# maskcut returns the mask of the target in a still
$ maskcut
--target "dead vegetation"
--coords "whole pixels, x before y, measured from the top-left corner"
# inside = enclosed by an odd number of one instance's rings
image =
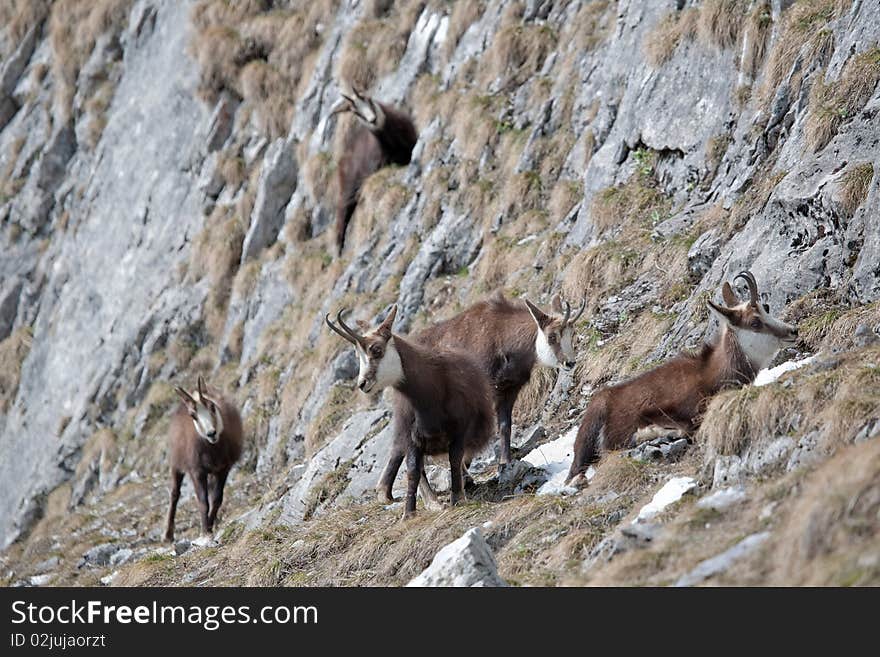
[[[789,96],[793,98],[799,93],[805,70],[809,65],[817,64],[821,65],[830,55],[834,37],[827,24],[844,14],[852,4],[852,0],[800,0],[789,7],[784,13],[780,22],[777,37],[767,57],[767,63],[763,82],[759,91],[759,104],[766,106],[772,98],[780,84],[790,76],[790,87]],[[795,70],[794,64],[799,57],[804,64]]]
[[[660,67],[670,59],[680,43],[695,38],[699,19],[699,10],[695,8],[688,8],[681,11],[672,13],[663,18],[646,36],[643,45],[643,50],[649,64],[655,68]]]
[[[838,80],[827,84],[821,79],[817,79],[811,87],[805,131],[808,145],[814,151],[818,151],[825,147],[837,133],[840,127],[854,117],[856,113],[862,109],[873,93],[880,78],[880,47],[875,47],[867,51],[854,56],[845,65]]]
[[[852,216],[855,212],[864,202],[868,195],[871,182],[874,176],[874,168],[870,162],[849,166],[841,178],[840,187],[840,199],[842,208],[846,215]]]
[[[29,353],[33,340],[33,333],[31,327],[24,327],[15,331],[0,342],[0,413],[5,413],[16,396],[20,380],[22,363]]]
[[[52,63],[52,73],[55,83],[55,108],[63,120],[71,117],[79,72],[92,52],[99,37],[107,32],[116,39],[127,23],[133,0],[101,0],[93,2],[81,2],[77,0],[58,0],[52,4],[48,27],[49,39],[53,52]]]
[[[49,15],[51,0],[5,0],[0,6],[0,29],[5,33],[6,41],[0,41],[5,47],[0,52],[0,61],[5,61],[24,38],[31,29],[39,25]]]
[[[797,378],[797,386],[787,387],[776,383],[761,387],[747,386],[738,390],[719,394],[709,404],[698,435],[714,452],[722,455],[741,454],[754,442],[771,440],[775,437],[819,431],[820,449],[830,454],[840,446],[850,443],[858,432],[871,420],[877,417],[876,401],[880,395],[880,348],[873,347],[849,352],[841,356],[827,357],[823,367],[812,365],[787,376]]]
[[[699,6],[699,18],[697,26],[698,37],[704,45],[716,47],[720,49],[732,48],[738,42],[743,24],[745,3],[740,0],[706,0]]]

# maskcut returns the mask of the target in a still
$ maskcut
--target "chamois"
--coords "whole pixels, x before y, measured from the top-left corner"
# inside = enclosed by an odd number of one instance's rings
[[[224,487],[229,471],[241,455],[243,435],[241,418],[233,404],[206,386],[204,379],[199,376],[196,392],[190,393],[179,387],[173,388],[181,401],[171,421],[170,433],[171,483],[170,503],[164,540],[173,542],[174,532],[174,520],[184,474],[188,473],[194,487],[201,516],[202,533],[207,536],[212,533],[218,510],[222,504]]]
[[[359,334],[343,321],[344,309],[337,312],[335,324],[327,314],[325,320],[329,328],[354,345],[359,359],[358,388],[366,393],[391,386],[395,397],[405,397],[413,413],[406,452],[408,482],[404,518],[415,513],[417,488],[427,485],[423,460],[425,455],[448,454],[451,472],[451,501],[454,506],[464,499],[463,462],[479,452],[491,441],[494,425],[490,380],[481,367],[466,353],[450,349],[427,346],[392,333],[392,326],[397,310],[396,303],[383,322],[371,332]],[[395,403],[394,423],[400,421]]]
[[[349,84],[340,82],[340,99],[332,108],[330,116],[343,112],[352,112],[359,121],[359,125],[346,147],[346,151],[338,164],[338,195],[336,213],[336,244],[340,256],[344,246],[347,228],[356,207],[361,187],[366,178],[378,170],[390,164],[404,165],[409,164],[418,136],[413,120],[403,112],[366,96]]]
[[[742,386],[753,382],[759,370],[768,365],[782,345],[797,341],[797,328],[770,316],[768,305],[759,303],[757,283],[751,272],[742,271],[734,279],[742,278],[748,286],[750,299],[741,303],[728,282],[722,286],[723,306],[707,300],[709,308],[717,314],[721,323],[720,336],[713,342],[704,344],[702,350],[696,353],[684,353],[633,379],[601,390],[592,397],[579,428],[574,448],[574,456],[568,478],[569,483],[580,483],[589,464],[597,460],[601,449],[619,449],[631,444],[633,435],[639,428],[654,425],[669,429],[680,429],[690,435],[697,429],[708,400],[722,389]]]
[[[490,378],[498,431],[499,457],[499,472],[510,462],[510,446],[513,406],[522,387],[527,383],[536,363],[546,367],[571,369],[574,365],[573,327],[584,311],[586,298],[574,315],[569,304],[556,295],[552,302],[553,315],[544,312],[528,300],[518,303],[509,300],[499,291],[488,299],[477,303],[454,317],[426,328],[412,336],[419,343],[433,347],[466,349]],[[387,464],[376,487],[379,501],[391,502],[393,483],[406,453],[407,435],[414,419],[413,410],[406,398],[397,398],[395,402],[396,432]],[[423,486],[422,493],[430,500],[432,493]]]

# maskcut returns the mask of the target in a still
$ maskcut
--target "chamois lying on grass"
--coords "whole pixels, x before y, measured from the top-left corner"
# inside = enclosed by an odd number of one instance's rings
[[[415,514],[417,487],[427,485],[424,473],[424,455],[448,454],[451,472],[451,501],[453,505],[464,499],[463,462],[481,451],[491,440],[494,428],[491,385],[488,377],[479,364],[466,353],[444,348],[430,347],[392,333],[392,325],[398,308],[394,305],[385,319],[376,329],[362,335],[344,323],[344,310],[338,311],[335,323],[325,316],[327,326],[355,346],[359,362],[358,388],[366,393],[389,386],[393,388],[395,398],[404,397],[412,409],[413,419],[407,430],[406,456],[408,481],[404,517]],[[400,422],[399,405],[395,400],[394,423]]]
[[[748,284],[750,299],[740,303],[729,283],[725,282],[722,289],[724,306],[708,301],[709,308],[717,314],[721,321],[720,335],[714,342],[705,344],[699,353],[682,354],[631,380],[599,391],[591,399],[579,428],[574,448],[574,455],[568,478],[569,483],[580,483],[589,464],[598,460],[601,449],[619,449],[631,445],[633,435],[638,429],[651,425],[693,433],[697,429],[708,400],[722,389],[741,386],[753,382],[759,370],[768,365],[781,347],[797,340],[797,328],[771,316],[767,305],[760,304],[756,280],[749,271],[736,274]]]
[[[546,313],[526,299],[521,302],[508,300],[500,291],[488,299],[477,303],[454,317],[426,328],[411,337],[420,343],[435,348],[457,348],[466,350],[488,375],[492,384],[493,400],[499,434],[499,473],[510,460],[510,445],[513,407],[520,391],[527,383],[536,364],[547,367],[571,369],[574,365],[573,331],[575,323],[584,311],[586,299],[573,316],[571,306],[557,295],[552,302],[553,314]],[[377,497],[384,502],[391,502],[393,484],[406,453],[408,438],[415,416],[407,397],[397,396],[395,400],[395,437],[387,464],[377,485]],[[427,501],[433,494],[423,486],[422,491]]]
[[[218,510],[222,504],[224,487],[229,471],[241,456],[243,433],[240,415],[233,404],[213,390],[208,390],[203,378],[198,377],[197,391],[190,393],[177,386],[174,391],[182,401],[171,420],[170,431],[171,485],[170,503],[164,539],[169,542],[174,540],[174,520],[184,474],[188,473],[193,483],[200,512],[202,533],[207,536],[212,533]]]
[[[359,121],[359,126],[348,144],[338,166],[338,180],[339,186],[336,213],[336,243],[339,255],[344,247],[347,228],[358,202],[359,193],[365,179],[376,171],[390,164],[408,165],[418,136],[413,120],[402,111],[368,97],[347,83],[340,82],[341,99],[331,110],[331,116],[343,112],[352,112]]]

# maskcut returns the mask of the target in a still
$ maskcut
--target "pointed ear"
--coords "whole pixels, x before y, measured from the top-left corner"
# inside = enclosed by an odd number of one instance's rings
[[[551,320],[549,316],[527,299],[523,299],[531,315],[539,328],[543,330],[548,325]]]
[[[551,299],[551,308],[553,312],[560,315],[564,313],[564,309],[561,297],[558,293]]]
[[[394,320],[396,316],[398,305],[394,304],[389,312],[388,316],[385,319],[380,325],[377,330],[383,337],[387,339],[391,337],[391,333]]]
[[[740,301],[737,297],[732,288],[729,282],[725,282],[722,287],[722,296],[725,304],[730,307],[734,306],[739,305]]]
[[[711,300],[707,300],[707,306],[719,316],[719,318],[726,322],[731,323],[734,318],[735,311],[715,303]]]
[[[196,403],[194,399],[190,396],[191,395],[179,386],[174,386],[174,391],[178,396],[181,400],[188,408],[193,409],[196,407]]]
[[[203,377],[200,375],[197,380],[197,388],[200,398],[206,396],[206,385]]]

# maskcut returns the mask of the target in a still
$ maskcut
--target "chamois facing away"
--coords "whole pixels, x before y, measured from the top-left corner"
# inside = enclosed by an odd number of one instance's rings
[[[354,345],[359,359],[358,387],[365,393],[391,386],[395,397],[404,397],[412,407],[413,417],[407,437],[406,455],[408,479],[404,518],[415,513],[417,488],[427,486],[423,465],[425,455],[448,454],[451,472],[451,501],[453,505],[464,499],[463,462],[481,451],[491,440],[494,428],[491,385],[485,372],[468,354],[450,349],[427,346],[392,333],[392,325],[398,309],[395,304],[385,319],[377,328],[365,334],[358,333],[345,323],[342,309],[337,314],[335,323],[325,316],[326,323],[335,332]],[[398,413],[399,404],[394,402],[394,426],[401,420]]]
[[[343,112],[352,112],[359,121],[359,126],[348,144],[338,166],[338,179],[339,187],[336,212],[336,242],[338,253],[343,251],[347,228],[358,202],[360,190],[366,178],[379,169],[389,164],[408,165],[418,136],[413,120],[404,112],[366,96],[349,84],[340,81],[340,93],[342,97],[331,110],[330,116]]]
[[[569,304],[556,295],[552,301],[552,314],[546,313],[526,299],[523,304],[509,300],[499,291],[486,300],[477,303],[454,317],[426,328],[411,336],[421,344],[436,348],[464,348],[477,362],[490,379],[498,432],[499,456],[499,473],[511,461],[510,446],[513,407],[521,389],[527,383],[536,364],[546,367],[572,369],[575,363],[573,342],[574,324],[584,312],[586,298],[574,314]],[[405,397],[396,397],[394,410],[396,431],[390,455],[376,488],[379,501],[392,502],[392,487],[406,452],[408,436],[415,418],[412,407]],[[428,500],[432,494],[423,486],[422,492]]]
[[[578,431],[574,448],[574,456],[568,478],[569,483],[582,483],[584,473],[589,464],[597,460],[601,449],[618,449],[631,445],[633,435],[639,428],[655,425],[668,429],[679,429],[691,434],[697,429],[709,398],[723,389],[743,386],[752,382],[759,371],[768,365],[781,347],[797,340],[797,328],[770,316],[768,305],[760,303],[756,281],[750,271],[739,272],[734,280],[741,278],[749,285],[749,301],[740,302],[728,282],[722,286],[723,306],[708,300],[708,307],[718,315],[721,325],[720,334],[714,342],[705,344],[699,353],[682,354],[631,380],[599,391],[591,399]]]
[[[206,386],[203,377],[198,377],[197,391],[190,393],[179,387],[173,388],[181,401],[171,421],[170,431],[171,483],[170,503],[164,540],[171,542],[174,537],[174,520],[184,474],[188,473],[194,486],[201,517],[202,534],[208,536],[212,533],[218,510],[222,504],[224,487],[229,471],[241,456],[243,435],[241,417],[233,404]]]

